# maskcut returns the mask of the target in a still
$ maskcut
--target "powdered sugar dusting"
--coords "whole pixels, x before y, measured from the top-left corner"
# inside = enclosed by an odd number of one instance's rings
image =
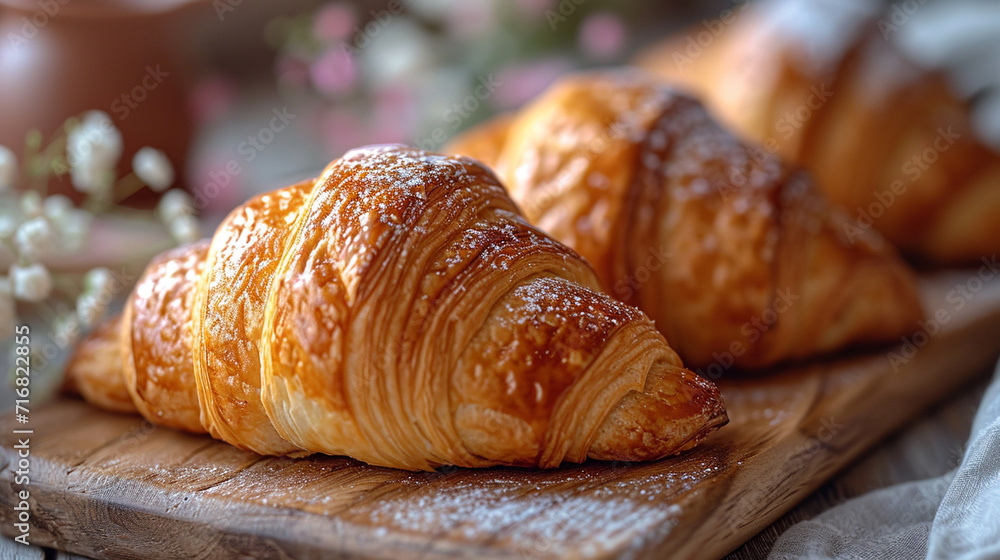
[[[513,297],[505,301],[507,313],[502,319],[523,323],[528,322],[545,323],[566,322],[574,329],[592,334],[605,333],[632,321],[640,321],[645,318],[637,309],[623,304],[602,293],[597,293],[561,278],[545,277],[537,278],[518,287],[511,293]]]
[[[666,472],[652,473],[645,477],[619,481],[613,478],[614,470],[595,474],[593,469],[582,471],[570,469],[555,477],[541,475],[536,472],[499,472],[470,476],[458,473],[445,485],[437,485],[431,492],[401,492],[386,496],[368,515],[368,522],[397,531],[421,534],[439,534],[442,528],[466,541],[485,540],[524,555],[539,556],[558,556],[574,554],[587,558],[604,556],[612,551],[621,552],[641,548],[647,541],[662,539],[675,525],[682,512],[680,506],[668,502],[669,497],[688,491],[696,480],[715,474],[716,470],[710,468],[686,481],[677,473]],[[412,481],[415,486],[423,482],[420,478]]]

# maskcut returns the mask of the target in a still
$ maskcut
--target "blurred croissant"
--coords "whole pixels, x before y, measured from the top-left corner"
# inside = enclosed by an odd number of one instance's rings
[[[741,135],[809,170],[827,198],[849,210],[852,220],[845,226],[849,236],[874,226],[903,251],[919,259],[942,263],[972,261],[1000,251],[1000,155],[979,141],[972,128],[969,109],[952,93],[940,74],[924,71],[901,56],[886,37],[894,28],[889,14],[878,20],[880,2],[778,0],[751,6],[673,37],[639,55],[638,66],[699,96],[720,120]]]
[[[595,459],[650,460],[691,448],[727,420],[716,386],[687,370],[646,316],[600,292],[596,274],[577,254],[527,224],[490,171],[472,159],[441,156],[397,145],[356,149],[330,165],[320,178],[256,197],[234,210],[209,240],[168,251],[152,261],[136,286],[120,321],[99,329],[79,347],[69,367],[72,386],[93,404],[114,410],[136,410],[153,423],[211,435],[258,453],[303,455],[314,452],[350,456],[375,465],[427,470],[443,464],[478,467],[501,464],[546,467]]]
[[[808,177],[771,157],[755,158],[753,151],[715,123],[699,103],[636,72],[608,71],[567,77],[518,113],[501,117],[457,138],[446,150],[480,159],[493,167],[529,220],[588,259],[610,294],[645,311],[690,367],[706,367],[713,378],[729,367],[758,368],[855,344],[893,341],[913,331],[921,314],[913,273],[878,235],[868,230],[849,242],[844,231],[845,216],[831,209],[815,192]]]

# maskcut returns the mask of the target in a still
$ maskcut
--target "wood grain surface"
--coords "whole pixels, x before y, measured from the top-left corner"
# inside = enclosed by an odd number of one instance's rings
[[[886,439],[819,488],[802,502],[727,556],[727,560],[756,560],[768,557],[777,539],[795,523],[814,518],[822,513],[851,499],[888,486],[938,477],[957,467],[961,462],[973,420],[994,368],[992,364],[979,379],[940,406],[936,406],[921,416],[917,422],[907,425],[898,433]]]
[[[433,473],[411,473],[367,466],[345,458],[315,457],[297,460],[257,456],[211,440],[151,426],[137,418],[100,412],[68,398],[31,412],[31,542],[98,558],[267,557],[326,558],[686,558],[723,556],[769,525],[870,446],[983,372],[1000,350],[1000,281],[973,281],[975,270],[928,276],[922,283],[927,314],[948,319],[935,334],[915,339],[919,348],[909,359],[903,348],[881,349],[752,378],[728,375],[719,381],[733,421],[698,449],[678,457],[647,464],[592,463],[550,471],[515,469],[443,469]],[[10,536],[16,486],[9,465],[15,459],[12,414],[0,421],[0,529]]]

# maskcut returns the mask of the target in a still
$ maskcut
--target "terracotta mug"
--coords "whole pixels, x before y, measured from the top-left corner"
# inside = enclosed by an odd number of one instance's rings
[[[47,143],[67,118],[95,108],[108,113],[123,135],[123,152],[118,171],[120,176],[131,171],[131,158],[138,149],[148,145],[163,150],[175,166],[180,185],[194,126],[187,102],[191,77],[171,39],[172,21],[179,10],[191,2],[176,0],[142,1],[86,0],[0,0],[0,143],[9,147],[19,156],[23,155],[26,135],[30,129],[38,129]],[[50,184],[50,190],[74,195],[67,179]],[[138,204],[151,202],[148,194],[139,196]]]

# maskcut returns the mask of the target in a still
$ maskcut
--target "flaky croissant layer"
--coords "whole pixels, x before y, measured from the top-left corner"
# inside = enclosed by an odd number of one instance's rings
[[[597,276],[577,254],[526,223],[491,172],[473,159],[441,156],[397,145],[356,149],[330,165],[320,178],[256,197],[233,211],[210,239],[157,256],[134,289],[118,328],[101,327],[80,347],[69,369],[72,383],[89,402],[114,410],[135,410],[154,423],[199,432],[260,453],[302,455],[315,452],[350,456],[375,465],[428,470],[443,464],[477,467],[501,464],[546,467],[587,459],[649,460],[669,455],[697,444],[727,420],[716,386],[687,370],[645,314],[600,292]]]
[[[692,30],[683,31],[643,52],[635,63],[666,81],[698,95],[720,119],[738,133],[810,171],[826,197],[849,210],[851,219],[843,225],[849,237],[874,227],[904,251],[923,260],[939,263],[969,263],[1000,251],[1000,153],[981,143],[974,130],[970,108],[952,93],[942,74],[926,71],[905,58],[887,37],[884,26],[895,17],[879,2],[772,0],[756,3],[734,17],[708,44],[691,49]]]
[[[766,153],[762,155],[714,122],[699,102],[634,71],[600,71],[565,77],[520,111],[470,131],[447,147],[450,152],[478,158],[494,168],[529,221],[577,251],[592,264],[609,293],[647,313],[688,365],[717,376],[729,368],[759,368],[860,344],[894,341],[915,329],[921,310],[913,273],[873,230],[848,240],[843,231],[846,217],[818,196],[807,176]]]

